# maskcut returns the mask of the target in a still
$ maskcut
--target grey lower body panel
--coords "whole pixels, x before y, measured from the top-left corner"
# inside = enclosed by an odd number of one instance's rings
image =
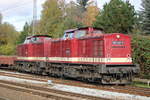
[[[98,68],[98,74],[99,72],[102,76],[102,83],[105,84],[118,84],[116,83],[121,84],[126,84],[131,83],[134,76],[140,72],[140,68],[138,64],[122,65],[124,64],[120,65],[112,65],[102,64],[104,65],[99,65]]]

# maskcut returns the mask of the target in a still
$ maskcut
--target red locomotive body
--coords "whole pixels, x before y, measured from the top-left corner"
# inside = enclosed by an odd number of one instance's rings
[[[111,84],[120,83],[124,84],[132,81],[132,77],[131,75],[138,73],[139,69],[139,67],[133,64],[132,63],[131,54],[130,37],[126,35],[119,33],[107,34],[103,34],[103,33],[102,29],[85,27],[87,28],[83,28],[73,29],[65,31],[64,37],[59,39],[51,39],[49,36],[39,35],[32,36],[27,38],[24,44],[18,46],[18,56],[16,61],[15,62],[17,66],[16,69],[29,72],[36,73],[48,74],[54,76],[68,77],[85,80],[92,81],[96,81],[100,82],[104,84]]]

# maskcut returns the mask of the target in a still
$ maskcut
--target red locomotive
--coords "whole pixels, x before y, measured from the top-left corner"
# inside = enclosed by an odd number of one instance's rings
[[[86,28],[80,28],[67,30],[64,35],[63,38],[56,39],[52,39],[52,38],[46,35],[36,35],[28,37],[26,39],[24,43],[18,46],[17,51],[18,51],[18,55],[15,61],[15,66],[12,68],[19,70],[19,71],[23,71],[40,74],[47,74],[52,76],[65,77],[73,78],[77,79],[90,81],[95,82],[99,82],[103,84],[123,84],[130,83],[132,80],[133,76],[139,72],[139,66],[132,63],[131,52],[130,40],[130,36],[119,33],[106,34],[102,34],[104,33],[102,29],[89,27],[84,27]]]

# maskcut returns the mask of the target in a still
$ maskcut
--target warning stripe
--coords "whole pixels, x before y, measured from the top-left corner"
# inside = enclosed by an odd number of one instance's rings
[[[95,58],[81,57],[17,57],[18,60],[33,60],[48,61],[62,61],[69,62],[67,61],[72,62],[91,62],[89,63],[93,62],[98,63],[99,62],[104,63],[108,63],[106,62],[111,63],[116,63],[117,62],[118,63],[129,62],[127,63],[132,62],[132,58]]]

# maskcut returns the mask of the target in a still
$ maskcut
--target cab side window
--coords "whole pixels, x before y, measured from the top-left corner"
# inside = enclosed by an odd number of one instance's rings
[[[79,38],[85,36],[86,36],[87,32],[86,30],[78,30],[77,32],[76,30],[75,38]]]
[[[33,38],[31,38],[31,42],[34,42],[32,43],[36,42],[37,38],[35,37]]]
[[[71,33],[65,33],[63,37],[63,39],[72,39],[73,37],[73,32],[69,32]]]
[[[31,43],[38,43],[42,42],[39,37],[35,37],[31,38]]]

